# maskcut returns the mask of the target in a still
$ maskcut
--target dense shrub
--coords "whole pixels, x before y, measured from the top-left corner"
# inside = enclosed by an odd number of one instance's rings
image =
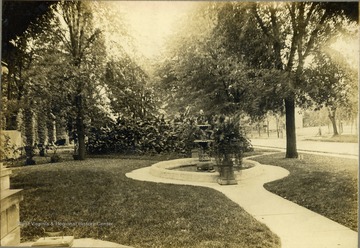
[[[111,153],[144,154],[175,153],[190,157],[192,149],[196,148],[195,139],[199,139],[199,129],[196,124],[205,121],[210,122],[212,130],[217,130],[216,124],[213,118],[206,120],[201,120],[195,117],[187,117],[183,115],[169,121],[161,117],[143,118],[145,119],[127,117],[123,116],[114,121],[109,123],[105,126],[96,128],[91,128],[88,137],[87,149],[90,154],[106,154]],[[241,131],[242,150],[246,151],[251,148],[251,144],[246,140]]]
[[[96,128],[91,128],[88,137],[88,141],[87,148],[89,153],[94,154],[117,153],[134,153],[138,154],[149,153],[158,153],[165,152],[169,153],[173,152],[182,154],[189,155],[194,147],[194,133],[196,129],[196,124],[194,119],[180,117],[172,121],[166,121],[164,118],[154,117],[144,119],[125,117],[120,117],[115,121],[107,124],[107,126]]]

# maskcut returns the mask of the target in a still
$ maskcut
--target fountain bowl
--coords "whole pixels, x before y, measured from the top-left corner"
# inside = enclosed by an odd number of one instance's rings
[[[184,181],[200,182],[217,183],[220,176],[219,171],[198,171],[197,168],[199,161],[197,158],[187,158],[185,159],[179,159],[164,161],[154,164],[150,168],[150,174],[157,177],[177,180]],[[256,168],[257,162],[245,159],[243,161],[245,169],[239,170],[235,170],[235,177],[237,181],[240,181],[253,176],[259,171]]]

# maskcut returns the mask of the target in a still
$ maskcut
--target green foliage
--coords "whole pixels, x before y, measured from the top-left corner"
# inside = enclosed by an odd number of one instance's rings
[[[246,65],[250,75],[249,90],[245,93],[257,92],[252,97],[254,102],[258,102],[257,106],[260,116],[270,110],[277,111],[283,109],[283,99],[294,95],[298,106],[308,107],[310,101],[309,97],[321,104],[325,104],[328,99],[323,92],[327,92],[322,83],[312,75],[318,73],[318,68],[306,68],[305,60],[316,54],[322,56],[326,47],[332,42],[345,34],[351,35],[352,25],[341,10],[340,6],[332,3],[315,3],[311,2],[294,3],[254,3],[232,2],[219,5],[217,12],[217,24],[214,30],[215,37],[223,37],[222,45],[227,52],[236,56]],[[339,79],[332,83],[333,87],[341,87],[343,74],[338,74]],[[343,101],[344,97],[336,94],[335,101]],[[305,77],[312,78],[311,82],[305,80]],[[338,58],[342,56],[333,55]]]
[[[145,71],[131,58],[127,55],[117,61],[109,61],[106,66],[105,79],[107,87],[107,92],[111,108],[114,113],[134,117],[142,118],[156,114],[155,106],[156,106],[155,98],[153,90],[149,87],[147,85],[149,78]]]
[[[87,149],[90,154],[119,153],[130,153],[141,154],[146,153],[150,154],[169,153],[178,153],[184,155],[189,155],[194,145],[194,132],[196,128],[194,120],[190,118],[186,119],[181,119],[181,117],[173,122],[167,121],[160,117],[151,117],[142,119],[123,116],[112,122],[110,122],[105,126],[98,128],[93,127],[89,130]]]
[[[322,106],[327,107],[335,107],[344,106],[357,105],[357,101],[352,103],[351,100],[355,98],[350,97],[357,92],[357,77],[355,71],[346,66],[346,62],[341,63],[336,62],[328,53],[316,53],[310,66],[305,71],[304,81],[306,82],[304,91],[311,97],[315,104],[317,109],[320,109]],[[337,53],[337,59],[343,55]],[[316,83],[319,87],[313,87]],[[335,49],[330,52],[336,53]]]
[[[205,110],[220,113],[231,114],[240,111],[258,119],[269,111],[286,113],[287,157],[297,157],[296,145],[295,106],[308,107],[311,91],[321,94],[322,85],[315,81],[306,87],[304,82],[306,62],[314,52],[327,45],[332,39],[336,40],[346,30],[351,28],[351,23],[342,10],[340,5],[329,3],[301,2],[273,3],[262,3],[226,2],[205,6],[202,12],[209,16],[203,29],[196,33],[188,30],[181,31],[177,34],[181,49],[174,49],[158,72],[161,83],[168,92],[169,106],[176,102],[187,106],[192,105]],[[342,101],[337,97],[335,101]]]
[[[10,138],[9,135],[3,134],[1,134],[0,139],[1,139],[0,144],[1,142],[0,151],[0,161],[2,161],[12,159],[12,158],[17,156],[20,152],[20,150],[21,148],[12,143]]]
[[[219,116],[214,122],[214,141],[213,149],[216,160],[219,166],[231,166],[235,165],[240,167],[242,163],[243,152],[249,150],[249,143],[242,131],[240,125],[240,121],[239,116],[231,117]]]

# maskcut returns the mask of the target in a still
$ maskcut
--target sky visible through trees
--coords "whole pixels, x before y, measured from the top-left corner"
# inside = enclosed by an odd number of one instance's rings
[[[150,58],[154,58],[161,52],[165,45],[166,40],[174,33],[177,27],[176,25],[187,12],[192,11],[196,8],[197,3],[193,1],[178,1],[174,2],[164,1],[114,1],[112,4],[117,7],[120,13],[124,13],[125,20],[127,21],[130,28],[131,35],[135,38],[138,49],[146,56]],[[358,42],[355,38],[351,40],[337,40],[333,45],[335,49],[347,55],[352,65],[356,66],[358,62]]]
[[[115,6],[119,13],[123,12],[125,20],[127,21],[131,34],[134,38],[137,46],[141,53],[151,59],[155,59],[164,48],[166,40],[174,31],[177,27],[176,25],[185,14],[194,9],[196,2],[190,1],[185,2],[177,1],[172,2],[168,1],[115,1],[111,4]]]

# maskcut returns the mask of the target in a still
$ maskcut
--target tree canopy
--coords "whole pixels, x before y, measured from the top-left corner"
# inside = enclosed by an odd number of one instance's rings
[[[295,107],[308,108],[314,106],[318,107],[347,108],[356,113],[357,72],[347,65],[345,57],[330,47],[342,37],[356,37],[358,3],[314,2],[202,2],[177,25],[176,34],[169,39],[167,52],[149,73],[147,61],[134,52],[121,14],[116,13],[109,2],[74,1],[20,4],[19,14],[27,7],[34,10],[34,14],[26,14],[22,23],[12,31],[7,31],[3,45],[4,53],[3,59],[8,65],[9,73],[3,76],[4,83],[2,89],[7,128],[17,128],[17,120],[24,110],[24,119],[31,120],[42,115],[47,116],[48,127],[55,119],[70,132],[77,145],[77,156],[82,160],[85,156],[85,135],[90,126],[101,126],[101,122],[115,117],[148,118],[166,113],[170,116],[182,113],[196,113],[201,109],[210,114],[234,114],[247,115],[253,120],[261,119],[269,112],[286,115],[287,157],[297,158],[295,123]],[[3,5],[3,26],[11,28],[15,22],[8,15],[18,4],[5,1]],[[29,134],[33,127],[28,123]]]
[[[18,117],[24,110],[24,119],[28,146],[33,146],[37,136],[34,132],[33,126],[42,125],[39,129],[44,129],[43,121],[48,122],[51,128],[54,120],[66,131],[75,142],[75,154],[77,159],[85,159],[85,135],[91,126],[101,125],[112,117],[112,114],[130,114],[115,104],[113,95],[117,97],[125,104],[132,108],[141,109],[142,113],[151,112],[152,97],[151,92],[146,87],[147,76],[120,44],[116,44],[116,51],[120,51],[117,56],[106,56],[112,39],[108,37],[110,25],[105,22],[93,24],[94,16],[112,20],[113,16],[111,10],[105,5],[99,10],[98,5],[103,3],[76,1],[62,1],[50,6],[46,19],[37,19],[37,24],[30,24],[22,34],[12,41],[14,46],[13,55],[7,58],[9,73],[6,77],[6,87],[2,88],[4,101],[7,128],[16,129]],[[132,91],[121,91],[120,85],[127,85]],[[122,75],[122,77],[113,78],[109,77],[110,70],[113,75]],[[126,35],[126,31],[119,30],[117,36]],[[141,106],[136,106],[140,99],[143,104]],[[33,124],[37,116],[42,116],[38,120]],[[13,116],[14,122],[12,126],[10,121]],[[37,29],[41,26],[41,32]],[[46,141],[42,138],[41,143]]]
[[[309,99],[303,96],[311,96],[306,92],[310,87],[315,88],[323,87],[320,83],[305,81],[305,74],[308,61],[314,53],[342,35],[350,32],[354,21],[350,6],[356,6],[352,3],[345,7],[337,3],[309,2],[280,2],[266,3],[225,2],[212,4],[202,6],[200,11],[196,12],[197,20],[206,20],[207,26],[202,22],[194,22],[189,26],[196,28],[202,25],[203,30],[192,32],[187,30],[178,33],[178,49],[173,49],[173,53],[159,71],[165,88],[170,92],[170,99],[178,99],[182,102],[188,104],[193,103],[211,110],[223,111],[227,110],[244,112],[251,116],[263,116],[267,111],[285,112],[286,118],[287,150],[286,157],[297,157],[295,125],[295,106],[306,107]]]

